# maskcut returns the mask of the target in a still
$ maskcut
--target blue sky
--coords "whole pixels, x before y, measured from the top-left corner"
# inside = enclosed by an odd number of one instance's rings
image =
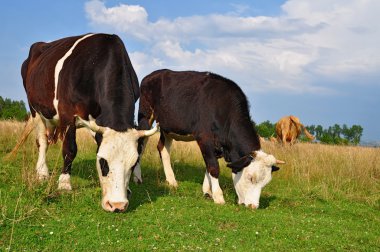
[[[116,33],[123,39],[140,80],[152,71],[162,68],[170,68],[174,70],[189,70],[212,71],[231,79],[242,87],[250,101],[252,117],[257,124],[267,120],[275,122],[284,115],[295,114],[305,125],[320,124],[325,127],[335,124],[362,125],[364,129],[362,140],[380,140],[380,80],[380,0],[321,0],[317,1],[299,0],[247,0],[181,1],[167,0],[163,1],[87,0],[45,0],[27,1],[15,0],[3,3],[0,12],[0,96],[13,99],[27,101],[20,74],[20,66],[27,56],[30,45],[38,41],[52,41],[63,37],[93,32]]]

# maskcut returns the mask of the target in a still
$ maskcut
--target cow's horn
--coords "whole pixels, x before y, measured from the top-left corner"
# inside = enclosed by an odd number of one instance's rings
[[[99,133],[103,134],[105,130],[105,128],[97,125],[94,118],[90,115],[89,116],[89,121],[85,120],[80,117],[76,115],[75,118],[75,123],[76,127],[85,127],[97,133]]]
[[[151,128],[153,129],[147,130],[139,130],[138,133],[139,138],[142,137],[148,136],[152,136],[154,134],[158,131],[159,131],[159,125],[160,124],[156,123],[155,127]]]
[[[280,160],[276,160],[276,164],[285,164],[285,161]]]

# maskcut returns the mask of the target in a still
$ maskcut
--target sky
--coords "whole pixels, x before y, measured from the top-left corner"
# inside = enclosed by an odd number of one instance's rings
[[[210,71],[231,79],[242,88],[249,100],[252,119],[257,123],[268,120],[275,124],[283,115],[297,115],[304,125],[321,125],[325,128],[334,124],[361,125],[364,129],[362,141],[380,141],[380,5],[378,0],[222,0],[201,1],[151,0],[134,1],[130,0],[38,0],[30,1],[13,0],[1,2],[0,15],[0,97],[27,101],[20,73],[21,63],[27,58],[30,46],[37,41],[49,42],[60,38],[93,32],[118,34],[124,42],[139,80],[153,71],[159,69]]]

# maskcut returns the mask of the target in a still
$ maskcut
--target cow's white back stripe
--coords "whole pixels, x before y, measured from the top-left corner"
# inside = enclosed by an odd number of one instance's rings
[[[54,119],[58,120],[59,119],[58,108],[58,104],[57,93],[59,77],[60,71],[62,70],[64,62],[72,53],[76,46],[83,40],[91,36],[96,35],[94,34],[87,34],[76,41],[72,46],[61,59],[58,60],[56,65],[55,68],[54,78],[55,88],[55,93],[53,103],[54,107],[56,111],[56,116],[55,114]]]

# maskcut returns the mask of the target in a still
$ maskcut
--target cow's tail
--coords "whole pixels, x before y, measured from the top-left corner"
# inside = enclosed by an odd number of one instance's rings
[[[25,142],[30,134],[36,126],[36,121],[32,119],[34,118],[30,114],[29,118],[26,123],[21,136],[19,138],[17,143],[12,150],[12,151],[5,156],[4,159],[7,160],[13,159],[16,155],[19,149]]]
[[[301,124],[304,130],[304,132],[307,138],[311,140],[314,140],[316,138],[305,128],[307,127],[303,127],[305,126]]]
[[[296,125],[298,129],[302,129],[303,128],[304,133],[308,139],[312,140],[316,139],[315,138],[306,128],[301,122],[300,124],[300,120],[296,117],[291,115],[290,118],[291,121],[295,124],[296,124]]]

